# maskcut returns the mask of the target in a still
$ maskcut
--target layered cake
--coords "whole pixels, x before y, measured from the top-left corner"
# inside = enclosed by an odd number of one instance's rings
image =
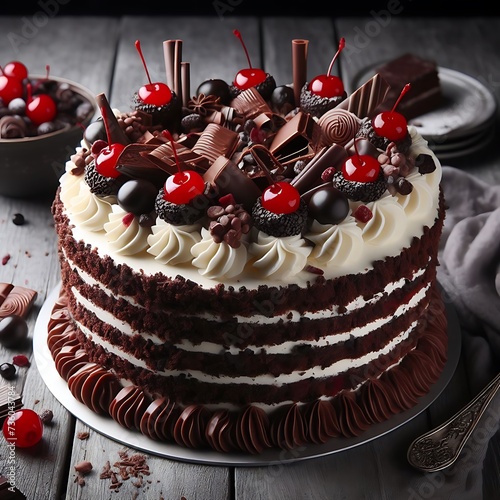
[[[48,324],[48,345],[59,373],[75,398],[99,414],[108,415],[120,425],[144,434],[146,438],[225,453],[261,453],[270,448],[287,449],[362,434],[373,424],[413,407],[439,377],[447,354],[446,316],[436,283],[437,252],[444,216],[440,163],[413,127],[400,126],[402,115],[383,115],[376,121],[367,118],[386,97],[390,86],[377,74],[350,95],[339,95],[335,106],[314,117],[301,104],[301,91],[308,86],[303,61],[294,56],[294,84],[279,86],[266,74],[249,85],[207,79],[193,93],[171,75],[181,73],[179,60],[169,69],[162,99],[152,104],[141,88],[130,111],[111,110],[105,95],[97,95],[102,117],[86,129],[82,144],[68,162],[52,209],[59,242],[62,285]]]

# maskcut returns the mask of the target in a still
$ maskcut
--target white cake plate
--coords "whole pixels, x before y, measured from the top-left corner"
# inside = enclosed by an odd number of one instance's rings
[[[457,316],[451,306],[447,305],[449,339],[448,344],[448,359],[439,380],[432,386],[428,394],[421,398],[415,407],[394,416],[384,422],[372,426],[360,436],[349,438],[335,438],[324,444],[318,445],[309,444],[292,450],[269,449],[259,455],[239,453],[224,454],[211,450],[189,449],[176,444],[155,441],[136,431],[126,429],[109,417],[98,415],[74,398],[65,382],[58,373],[47,345],[48,325],[53,307],[59,295],[60,285],[53,289],[42,306],[36,322],[33,339],[34,358],[40,375],[51,392],[62,405],[77,418],[102,435],[135,449],[167,458],[191,463],[232,466],[256,466],[282,464],[323,456],[339,452],[367,443],[392,431],[411,420],[427,408],[442,392],[453,376],[460,356],[460,330]]]

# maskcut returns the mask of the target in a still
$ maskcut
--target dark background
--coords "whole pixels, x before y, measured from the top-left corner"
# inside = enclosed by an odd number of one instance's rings
[[[47,9],[50,13],[57,9],[57,15],[103,15],[107,16],[128,15],[203,15],[216,17],[220,15],[251,16],[260,16],[264,15],[313,17],[366,16],[385,10],[397,9],[398,15],[409,16],[442,16],[446,17],[496,15],[495,2],[481,0],[464,2],[459,0],[452,1],[426,0],[325,0],[305,0],[290,2],[267,0],[209,0],[205,1],[167,0],[149,0],[132,3],[128,0],[126,5],[120,1],[94,0],[2,0],[0,15],[32,15],[38,11]]]

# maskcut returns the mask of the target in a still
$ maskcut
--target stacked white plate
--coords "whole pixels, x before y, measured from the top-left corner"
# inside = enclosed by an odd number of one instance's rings
[[[480,81],[463,73],[450,69],[439,67],[438,72],[441,84],[443,99],[442,105],[437,109],[414,118],[409,121],[429,143],[429,147],[433,150],[440,160],[446,160],[467,155],[485,148],[493,138],[497,104],[494,96]],[[356,79],[355,85],[359,86],[373,75],[374,71],[371,67]]]

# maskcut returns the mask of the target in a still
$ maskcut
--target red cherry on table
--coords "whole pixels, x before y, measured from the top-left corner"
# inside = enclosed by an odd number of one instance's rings
[[[331,62],[326,74],[320,75],[312,79],[308,86],[309,91],[323,98],[330,98],[344,95],[344,86],[342,80],[338,77],[330,74],[335,61],[345,46],[345,39],[341,37],[338,49]]]
[[[140,41],[136,39],[135,45],[143,64],[149,83],[140,87],[138,94],[139,97],[144,103],[159,107],[168,104],[172,98],[172,93],[169,87],[165,84],[161,82],[152,82],[147,67],[141,48]]]
[[[121,152],[125,149],[125,145],[118,143],[113,143],[101,149],[101,150],[95,160],[95,167],[98,173],[105,177],[112,178],[116,178],[120,176],[120,172],[116,168],[117,162]]]
[[[16,411],[8,416],[3,423],[3,433],[5,438],[9,443],[13,443],[16,447],[25,448],[33,446],[41,440],[43,433],[43,424],[38,414],[34,411],[30,409],[25,408]]]
[[[27,100],[26,111],[26,115],[34,125],[39,125],[43,123],[52,121],[57,116],[57,107],[53,99],[48,94],[39,94]]]
[[[393,110],[381,112],[372,119],[372,126],[374,130],[379,136],[384,137],[392,141],[397,141],[403,139],[407,134],[407,120],[403,115],[395,111],[396,108],[404,95],[410,90],[411,86],[410,84],[406,84],[403,88],[399,96],[392,109]]]
[[[357,182],[373,182],[377,180],[380,172],[380,163],[373,157],[369,155],[361,155],[355,154],[347,159],[342,166],[342,173],[345,179]]]
[[[164,193],[163,198],[168,201],[177,205],[187,204],[194,198],[204,192],[205,187],[205,183],[201,175],[192,170],[185,170],[174,174],[167,178],[164,187]]]
[[[243,91],[260,84],[266,80],[267,76],[266,72],[261,69],[257,68],[253,68],[251,62],[247,49],[244,43],[240,31],[235,29],[233,33],[240,41],[242,45],[248,61],[249,68],[241,69],[236,75],[233,82],[234,86]]]
[[[262,194],[262,207],[269,211],[276,214],[284,214],[296,212],[300,205],[300,195],[296,188],[287,182],[280,181],[272,184],[265,189]]]
[[[2,74],[0,77],[0,98],[5,106],[9,104],[13,99],[18,98],[23,96],[23,88],[22,81],[15,77]]]
[[[28,76],[28,71],[26,67],[22,62],[18,61],[10,61],[3,69],[4,75],[11,76],[16,78],[22,81]]]

